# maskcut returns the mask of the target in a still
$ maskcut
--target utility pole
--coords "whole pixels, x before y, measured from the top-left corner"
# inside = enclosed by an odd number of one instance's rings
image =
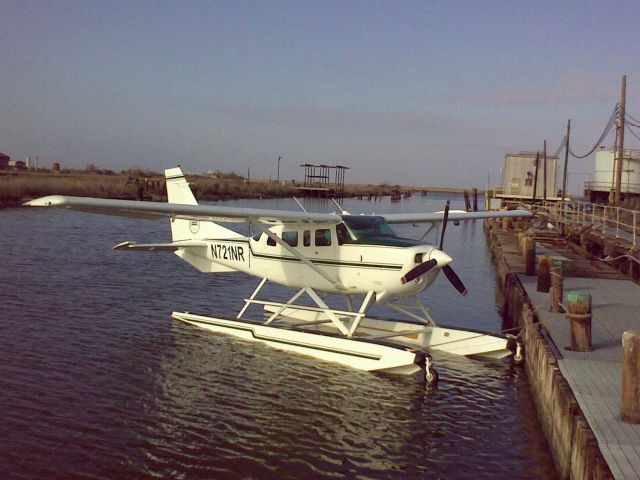
[[[280,156],[278,156],[277,173],[277,183],[280,183],[280,173],[279,175],[280,169],[280,162],[282,157]]]
[[[616,181],[615,198],[614,203],[616,206],[620,206],[621,200],[621,185],[623,164],[624,148],[625,111],[626,93],[626,75],[623,74],[621,84],[620,111],[620,119],[617,146]]]
[[[543,177],[544,175],[543,182],[543,201],[546,202],[547,198],[547,142],[548,141],[544,140],[543,161]]]
[[[532,202],[535,203],[536,199],[537,186],[538,178],[539,155],[539,152],[536,152],[535,167],[534,181],[533,190]]]
[[[567,129],[565,139],[565,152],[563,173],[562,194],[562,205],[563,211],[566,211],[566,205],[565,201],[566,197],[567,179],[568,156],[569,154],[570,122],[570,118],[567,123]],[[561,232],[564,236],[566,225],[564,221],[561,225]]]
[[[567,179],[568,160],[569,152],[570,120],[569,118],[567,125],[567,129],[565,139],[565,148],[564,167],[563,172],[562,195],[562,201],[564,201],[566,197]]]

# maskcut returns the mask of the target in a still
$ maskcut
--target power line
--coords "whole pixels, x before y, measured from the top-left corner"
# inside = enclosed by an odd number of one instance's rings
[[[566,136],[563,136],[563,138],[561,141],[554,154],[550,157],[548,158],[558,157],[562,149],[566,144]]]
[[[625,115],[626,119],[625,124],[629,124],[634,126],[640,128],[640,124],[633,122],[640,122],[636,120],[625,112]],[[634,121],[631,121],[632,120]]]
[[[627,112],[625,110],[625,116],[636,122],[639,122],[640,124],[640,120],[637,119],[632,116]]]
[[[629,132],[637,139],[640,141],[640,137],[634,132],[632,128],[628,127],[627,130]],[[626,124],[627,126],[629,125],[627,124]]]
[[[616,104],[610,117],[600,137],[596,142],[592,149],[584,155],[576,155],[569,147],[569,152],[574,158],[578,158],[580,159],[585,158],[590,155],[600,146],[604,139],[608,134],[613,126],[615,125],[617,116],[619,111],[619,106],[620,105]]]

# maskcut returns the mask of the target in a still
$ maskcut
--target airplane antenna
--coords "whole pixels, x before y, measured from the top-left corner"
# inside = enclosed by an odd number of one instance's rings
[[[349,214],[349,212],[345,210],[343,210],[342,206],[334,199],[336,198],[331,197],[331,199],[339,209],[342,215],[343,214]]]
[[[294,195],[293,198],[298,204],[305,213],[307,213],[307,211],[300,202]]]

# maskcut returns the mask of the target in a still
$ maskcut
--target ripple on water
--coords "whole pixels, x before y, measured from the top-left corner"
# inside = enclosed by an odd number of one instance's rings
[[[59,212],[12,210],[0,211],[0,249],[3,253],[0,279],[5,289],[0,315],[0,406],[3,434],[0,438],[0,463],[9,478],[325,478],[554,478],[555,473],[520,369],[436,356],[441,381],[437,390],[426,392],[418,378],[369,374],[201,331],[169,319],[172,309],[223,313],[237,309],[238,299],[250,292],[256,282],[240,275],[203,276],[169,255],[114,252],[109,247],[124,240],[166,241],[166,224]],[[497,330],[500,324],[493,305],[493,271],[477,225],[471,230],[447,229],[447,248],[456,256],[456,269],[471,288],[471,298],[459,301],[446,281],[437,281],[426,297],[446,300],[434,303],[433,313],[445,323],[464,324],[477,321],[482,328]],[[466,243],[472,232],[476,237],[474,243]]]

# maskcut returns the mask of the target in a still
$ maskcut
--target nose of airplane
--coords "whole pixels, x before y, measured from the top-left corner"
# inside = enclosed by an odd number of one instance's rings
[[[451,263],[453,259],[449,255],[442,251],[434,248],[430,253],[429,260],[436,260],[437,263],[437,267],[441,268]]]

